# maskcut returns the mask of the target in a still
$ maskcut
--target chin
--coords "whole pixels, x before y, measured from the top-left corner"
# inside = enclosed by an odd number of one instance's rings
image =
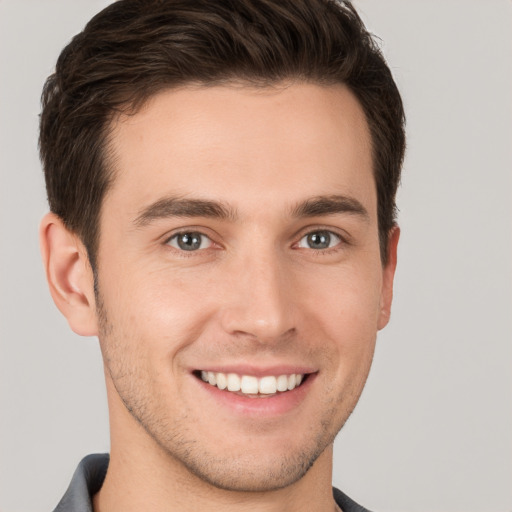
[[[316,454],[307,457],[304,453],[297,457],[284,457],[279,460],[253,460],[244,460],[233,458],[222,460],[214,460],[203,458],[199,461],[186,460],[182,461],[189,471],[204,482],[216,488],[236,492],[266,492],[275,491],[290,486],[304,477],[320,454]]]
[[[319,458],[330,448],[339,429],[334,432],[329,432],[325,430],[321,434],[305,443],[298,440],[295,444],[284,441],[277,448],[272,442],[252,446],[249,452],[246,445],[242,447],[227,447],[220,453],[213,453],[196,441],[186,445],[161,446],[170,458],[172,466],[178,462],[187,473],[196,477],[205,483],[218,489],[236,492],[266,492],[275,491],[292,485],[302,479]]]

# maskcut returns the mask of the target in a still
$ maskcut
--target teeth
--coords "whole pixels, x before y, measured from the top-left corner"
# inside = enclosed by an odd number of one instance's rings
[[[277,392],[283,392],[292,390],[300,385],[303,380],[304,374],[296,374],[273,376],[265,376],[261,378],[248,375],[240,375],[232,373],[226,374],[221,372],[201,371],[201,379],[211,385],[216,386],[222,390],[226,389],[233,392],[241,392],[245,394],[252,395],[260,394],[271,395]]]
[[[286,375],[282,375],[277,378],[277,391],[283,392],[288,390],[288,378]]]
[[[218,373],[216,377],[216,384],[218,388],[222,390],[226,389],[227,385],[227,379],[226,375],[222,373]]]
[[[240,377],[236,374],[231,373],[227,375],[227,387],[228,391],[234,391],[232,392],[240,391],[241,387],[241,381]]]
[[[241,379],[241,389],[242,393],[247,394],[257,394],[258,392],[258,380],[256,377],[252,376],[248,376],[244,375]]]
[[[265,376],[259,380],[259,383],[258,388],[260,393],[265,394],[272,394],[276,393],[277,389],[277,380],[275,377],[271,376]]]

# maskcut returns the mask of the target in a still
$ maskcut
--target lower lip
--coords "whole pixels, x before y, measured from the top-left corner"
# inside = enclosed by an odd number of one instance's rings
[[[282,415],[292,411],[300,406],[305,399],[317,375],[318,374],[309,374],[302,384],[290,391],[284,392],[280,392],[270,395],[265,395],[261,398],[257,397],[248,397],[232,392],[226,390],[222,390],[193,376],[203,390],[209,394],[220,406],[229,408],[236,413],[246,416],[263,417],[272,417]]]

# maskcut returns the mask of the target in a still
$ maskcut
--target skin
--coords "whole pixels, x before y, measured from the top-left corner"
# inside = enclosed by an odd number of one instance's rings
[[[388,264],[381,265],[377,220],[377,198],[373,176],[369,131],[361,106],[346,87],[295,83],[257,90],[248,86],[190,87],[160,93],[134,115],[120,117],[112,125],[111,152],[116,178],[102,205],[97,275],[98,295],[94,293],[93,275],[81,242],[54,214],[47,214],[40,228],[43,254],[52,296],[76,333],[98,335],[104,360],[111,425],[111,461],[105,482],[94,501],[95,511],[188,510],[335,511],[331,490],[332,442],[357,403],[370,369],[377,333],[389,320],[399,229],[390,232]],[[311,376],[299,399],[283,411],[269,412],[261,405],[275,398],[255,398],[257,405],[245,409],[218,398],[192,371],[230,366],[264,372],[279,367],[307,369]],[[182,251],[175,236],[179,232],[203,233],[201,249]],[[308,233],[331,232],[331,247],[322,249],[308,245]],[[191,199],[222,205],[222,215],[213,216],[204,208],[191,211]],[[336,197],[337,205],[315,211],[304,207],[322,197]]]

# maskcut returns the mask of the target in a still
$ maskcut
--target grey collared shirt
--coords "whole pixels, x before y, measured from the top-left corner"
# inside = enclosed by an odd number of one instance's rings
[[[93,512],[92,496],[99,491],[105,478],[109,463],[109,454],[93,454],[85,457],[78,466],[74,474],[70,484],[65,494],[53,512]],[[343,512],[370,512],[357,504],[336,488],[333,488],[334,499]]]
[[[55,512],[93,512],[92,496],[99,491],[105,478],[109,463],[109,454],[93,454],[85,457],[79,464],[73,476],[70,484],[66,492],[54,511]]]

